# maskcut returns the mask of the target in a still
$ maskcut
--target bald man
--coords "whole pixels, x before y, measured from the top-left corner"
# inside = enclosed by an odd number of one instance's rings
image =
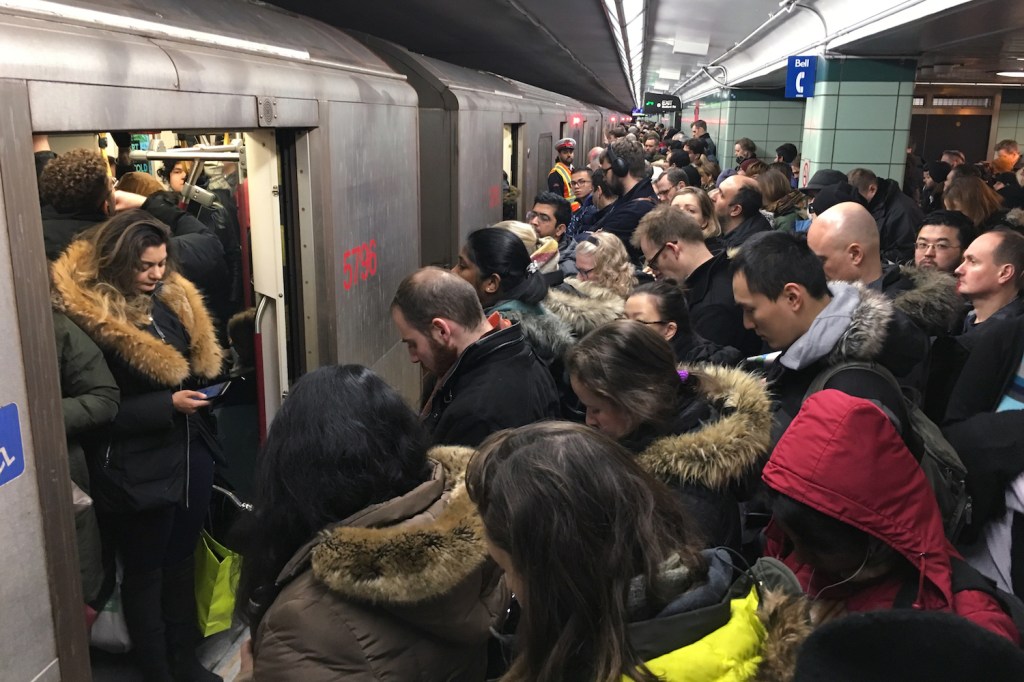
[[[863,205],[853,202],[843,202],[826,210],[812,221],[807,236],[808,247],[821,259],[827,278],[832,281],[858,282],[867,287],[881,292],[894,302],[896,309],[907,315],[915,326],[933,336],[947,332],[955,326],[961,315],[963,303],[956,291],[956,280],[945,272],[882,264],[880,252],[880,237],[877,224],[872,215]]]
[[[739,248],[748,239],[755,234],[771,230],[771,225],[760,211],[763,201],[756,178],[737,175],[733,175],[723,181],[713,195],[715,212],[723,231],[722,239],[727,250]]]

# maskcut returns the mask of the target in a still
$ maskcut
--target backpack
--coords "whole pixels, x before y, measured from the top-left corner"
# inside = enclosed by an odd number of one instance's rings
[[[972,502],[966,486],[966,469],[957,452],[943,435],[939,427],[926,416],[916,403],[905,396],[896,379],[885,367],[874,363],[860,362],[843,362],[826,368],[815,377],[803,399],[825,388],[833,378],[844,371],[855,370],[872,374],[883,379],[892,389],[893,400],[898,400],[900,404],[883,401],[883,406],[889,409],[891,418],[895,415],[901,435],[909,449],[917,458],[922,469],[933,490],[941,512],[946,536],[952,542],[956,542],[962,530],[971,520]]]
[[[1003,612],[1011,618],[1022,642],[1019,646],[1024,646],[1024,602],[1018,597],[997,587],[994,583],[966,561],[958,556],[950,556],[951,572],[951,589],[954,594],[965,591],[977,591],[989,595],[998,603]],[[912,608],[914,597],[918,588],[917,578],[906,582],[900,590],[893,604],[893,608]]]

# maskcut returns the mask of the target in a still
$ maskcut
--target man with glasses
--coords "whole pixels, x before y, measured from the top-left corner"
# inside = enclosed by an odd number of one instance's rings
[[[585,215],[596,213],[598,209],[594,204],[592,195],[594,186],[592,178],[592,172],[588,167],[574,170],[571,176],[571,186],[573,193],[580,205],[578,209],[574,211],[566,232],[567,239],[573,240],[581,231],[581,227]]]
[[[559,267],[566,276],[575,275],[577,271],[575,260],[576,241],[567,235],[567,228],[572,216],[569,202],[554,192],[542,192],[536,196],[532,210],[526,214],[527,220],[533,228],[539,238],[551,238],[558,242],[559,258]]]
[[[915,245],[915,265],[920,269],[938,270],[944,272],[953,273],[962,260],[964,250],[973,240],[975,231],[972,223],[968,217],[958,211],[940,210],[927,215],[918,233]]]
[[[761,343],[756,334],[744,328],[741,310],[734,301],[728,256],[723,252],[715,256],[707,249],[701,227],[692,216],[669,205],[661,205],[643,217],[633,237],[633,245],[644,254],[646,265],[657,279],[670,279],[683,285],[693,328],[701,336],[722,346],[732,346],[747,355],[755,355],[761,351]]]

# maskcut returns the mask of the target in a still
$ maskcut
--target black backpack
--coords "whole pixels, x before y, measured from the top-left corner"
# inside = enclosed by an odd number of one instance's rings
[[[993,582],[964,560],[955,556],[951,556],[951,589],[954,594],[968,590],[981,592],[992,597],[1012,620],[1022,643],[1024,643],[1024,603],[1015,595],[1000,589]],[[893,608],[911,608],[918,588],[917,578],[905,582],[893,603]]]
[[[844,362],[826,368],[815,377],[805,395],[804,400],[812,394],[825,388],[834,377],[843,372],[853,370],[870,373],[884,380],[891,389],[891,401],[898,400],[900,404],[882,403],[900,423],[901,436],[918,461],[933,490],[941,512],[946,536],[950,541],[955,543],[964,527],[970,523],[972,504],[966,486],[966,469],[956,451],[945,438],[937,425],[932,422],[916,404],[905,396],[896,379],[885,367],[874,363],[860,362]]]

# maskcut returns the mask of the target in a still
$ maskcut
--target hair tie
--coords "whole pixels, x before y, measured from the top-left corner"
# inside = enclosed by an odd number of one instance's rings
[[[679,377],[682,382],[686,382],[687,381],[689,376],[689,372],[686,370],[677,370],[677,373]]]

